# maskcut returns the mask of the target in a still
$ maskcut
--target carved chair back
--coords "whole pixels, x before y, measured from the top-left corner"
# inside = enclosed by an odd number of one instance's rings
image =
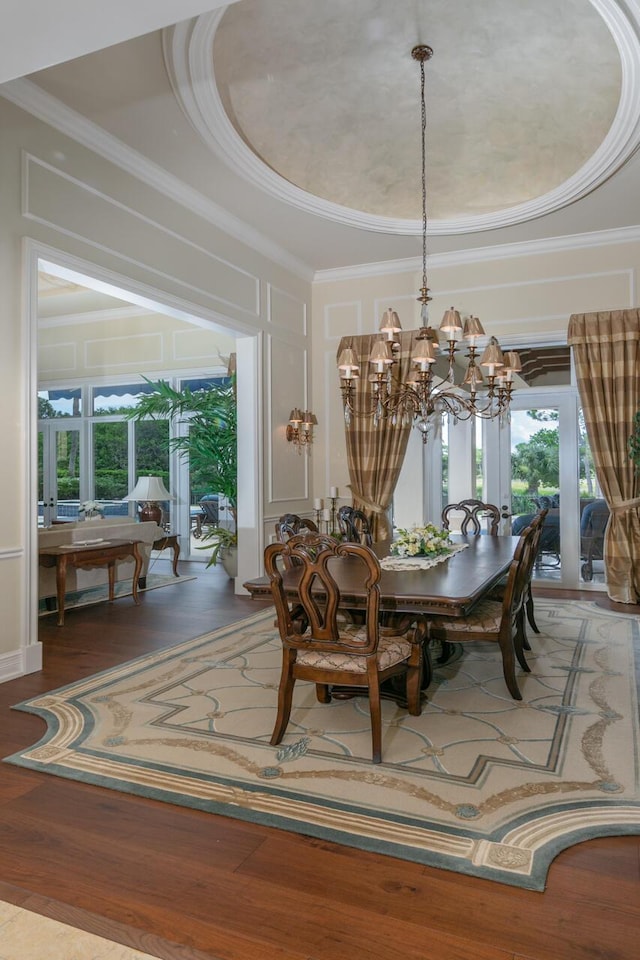
[[[442,527],[449,531],[452,515],[459,513],[463,514],[460,530],[462,534],[480,535],[482,531],[482,519],[489,519],[488,529],[489,535],[498,535],[499,524],[501,519],[499,508],[493,504],[485,503],[476,499],[466,499],[458,503],[450,504],[445,506],[442,512]]]
[[[337,518],[340,532],[345,540],[356,543],[362,543],[368,546],[372,546],[372,538],[370,526],[368,519],[362,510],[348,506],[343,506],[338,511]]]

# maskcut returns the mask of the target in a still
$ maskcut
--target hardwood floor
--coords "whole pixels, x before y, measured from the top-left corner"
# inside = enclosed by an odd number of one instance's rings
[[[536,893],[347,848],[331,843],[82,784],[5,764],[0,769],[0,898],[169,960],[435,960],[634,960],[640,953],[640,837],[598,839],[564,850],[553,863],[545,893]],[[0,757],[35,743],[45,729],[42,721],[33,715],[9,710],[14,703],[145,653],[203,633],[258,609],[258,602],[233,596],[224,573],[181,562],[181,573],[196,573],[199,579],[144,594],[138,608],[128,599],[68,612],[64,628],[57,628],[54,615],[40,621],[45,662],[42,672],[0,685]]]

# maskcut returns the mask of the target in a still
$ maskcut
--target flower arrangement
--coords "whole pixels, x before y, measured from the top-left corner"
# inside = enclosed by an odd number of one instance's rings
[[[414,526],[410,529],[399,528],[390,549],[391,554],[398,557],[435,556],[447,553],[451,542],[449,538],[449,531],[439,529],[431,523],[421,527]]]
[[[84,515],[86,518],[90,518],[102,515],[104,509],[101,503],[95,500],[88,500],[80,504],[80,513]]]

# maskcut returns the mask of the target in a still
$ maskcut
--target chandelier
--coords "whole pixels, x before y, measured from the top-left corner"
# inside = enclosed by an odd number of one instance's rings
[[[413,340],[408,371],[404,378],[399,374],[401,322],[393,307],[385,311],[379,329],[380,337],[374,343],[368,358],[370,372],[367,378],[370,388],[368,398],[356,397],[361,361],[353,342],[342,350],[338,359],[338,365],[345,420],[349,426],[352,416],[373,415],[374,425],[388,418],[394,424],[416,424],[426,442],[431,424],[436,416],[446,413],[461,421],[475,417],[488,419],[505,414],[508,410],[512,395],[514,374],[522,370],[518,353],[511,351],[503,354],[497,339],[492,336],[481,353],[478,342],[487,338],[477,316],[467,316],[463,322],[459,312],[452,307],[446,311],[437,332],[429,323],[429,304],[431,298],[427,280],[427,220],[425,62],[434,55],[431,46],[417,45],[410,54],[420,64],[422,192],[422,284],[418,301],[421,305],[421,326]],[[458,385],[455,378],[455,361],[462,341],[466,347],[466,373]],[[448,359],[448,373],[444,378],[435,374],[434,365],[441,350]]]

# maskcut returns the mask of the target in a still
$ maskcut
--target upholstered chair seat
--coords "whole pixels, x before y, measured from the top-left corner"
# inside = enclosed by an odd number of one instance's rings
[[[495,632],[499,631],[502,618],[503,608],[501,601],[485,600],[479,603],[470,614],[463,618],[456,618],[446,621],[447,634],[458,634],[470,633],[478,631]],[[440,621],[437,626],[443,626]]]
[[[331,651],[325,652],[310,650],[298,649],[297,664],[326,670],[346,671],[363,674],[367,673],[368,657],[355,654],[347,654]],[[412,651],[410,642],[399,637],[381,636],[376,653],[377,667],[381,671],[407,660],[410,656]],[[340,642],[347,642],[355,646],[361,640],[366,640],[366,627],[358,627],[354,625],[354,631],[340,630]]]

